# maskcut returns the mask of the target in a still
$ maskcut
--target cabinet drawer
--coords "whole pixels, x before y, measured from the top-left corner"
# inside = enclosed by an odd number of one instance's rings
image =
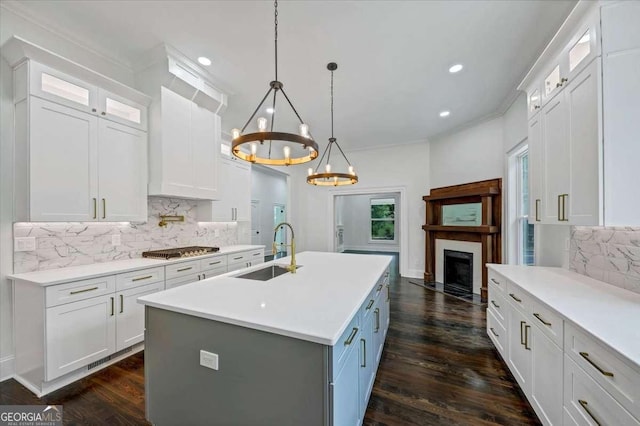
[[[114,275],[95,278],[46,287],[46,307],[50,307],[77,301],[115,292],[116,285],[115,284],[116,280]]]
[[[236,253],[230,254],[227,256],[228,262],[229,265],[234,264],[241,263],[245,263],[251,260],[249,255],[248,257],[248,253],[244,253],[240,252],[242,253]]]
[[[506,342],[506,329],[495,316],[491,309],[487,309],[487,333],[494,344],[496,348],[503,358],[506,360],[505,354]]]
[[[209,278],[223,274],[227,272],[227,267],[226,265],[215,268],[208,269],[206,270],[202,270],[200,275],[201,279],[205,279]]]
[[[561,348],[563,348],[563,333],[564,329],[563,324],[563,318],[556,313],[545,306],[534,300],[531,301],[532,317],[531,321],[538,326],[541,331],[545,334],[557,345]]]
[[[494,271],[490,269],[488,271],[488,281],[490,284],[494,284],[495,288],[499,290],[504,292],[507,286],[507,280],[499,274]]]
[[[167,281],[174,278],[183,277],[196,273],[200,271],[200,261],[196,260],[194,261],[182,262],[177,264],[169,265],[165,267],[165,274]]]
[[[565,332],[565,352],[587,373],[614,398],[637,418],[640,418],[640,372],[621,359],[610,350],[598,343],[592,338],[571,324],[567,324]]]
[[[627,426],[639,426],[640,422],[636,419],[569,357],[565,354],[564,365],[564,407],[573,421],[580,425],[604,425]]]
[[[488,289],[488,306],[489,310],[493,313],[496,319],[500,324],[504,326],[505,324],[507,310],[507,306],[506,301],[504,297],[504,293],[495,285],[491,282],[489,282]]]
[[[116,275],[116,289],[119,291],[137,287],[140,286],[154,283],[164,281],[165,277],[165,266],[160,267],[138,270]]]
[[[247,256],[248,257],[248,261],[251,261],[253,265],[261,263],[265,262],[264,261],[264,250],[262,249],[258,249],[260,250],[255,250],[250,252]]]
[[[351,350],[359,351],[359,337],[361,333],[360,318],[359,314],[356,314],[338,340],[332,348],[332,366],[333,378],[337,377],[344,363],[344,362]]]
[[[165,283],[165,289],[169,290],[168,289],[188,284],[199,281],[201,274],[196,273],[192,273],[184,276],[180,276],[172,279],[168,279]]]
[[[227,256],[221,256],[211,257],[204,259],[200,260],[200,270],[205,271],[211,269],[216,269],[222,267],[226,270],[227,264]]]
[[[525,313],[529,314],[531,307],[531,301],[528,295],[519,287],[511,282],[507,281],[506,292],[505,299],[509,301],[513,306]]]
[[[379,285],[376,285],[370,292],[359,310],[362,320],[364,324],[366,319],[370,313],[374,311],[377,299],[380,294],[380,291],[378,291]]]

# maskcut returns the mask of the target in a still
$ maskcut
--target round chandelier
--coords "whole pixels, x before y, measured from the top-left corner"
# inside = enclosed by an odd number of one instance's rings
[[[307,183],[319,186],[338,186],[354,184],[358,182],[358,177],[355,172],[353,167],[347,158],[334,136],[334,119],[333,96],[333,90],[334,72],[337,68],[337,64],[332,62],[327,65],[327,69],[331,71],[331,136],[329,139],[329,143],[324,151],[315,171],[311,168],[308,169]],[[339,151],[348,166],[348,173],[343,173],[332,171],[332,167],[330,162],[331,152],[334,145]],[[324,167],[324,172],[319,172],[322,168],[323,161],[326,156],[326,161]]]
[[[278,80],[278,4],[277,0],[274,3],[274,11],[275,79],[269,83],[269,89],[242,129],[232,129],[232,149],[233,155],[248,162],[275,166],[286,166],[306,163],[315,159],[318,155],[318,146],[310,134],[308,125],[301,118],[283,88],[283,83]],[[276,117],[276,99],[280,91],[299,121],[299,134],[273,131]],[[257,119],[258,132],[243,134],[265,102],[269,97],[273,92],[272,105],[268,111],[271,115],[271,122],[262,116]]]

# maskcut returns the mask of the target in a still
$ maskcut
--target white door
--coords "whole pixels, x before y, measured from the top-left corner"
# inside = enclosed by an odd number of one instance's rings
[[[218,192],[218,172],[217,167],[218,161],[220,126],[220,118],[212,112],[191,102],[191,126],[192,134],[194,187],[193,196],[204,199],[213,199],[217,198]]]
[[[601,136],[599,132],[601,119],[599,93],[600,60],[595,60],[573,79],[565,89],[569,118],[570,170],[570,188],[566,207],[569,220],[572,225],[599,225],[601,221],[601,213],[600,194],[602,190],[602,183],[600,169]]]
[[[97,129],[97,118],[93,115],[31,96],[30,101],[30,142],[29,146],[30,166],[30,219],[34,221],[92,221],[97,219],[98,176]]]
[[[99,150],[99,219],[109,221],[147,221],[147,134],[139,130],[117,123],[106,120],[99,119]]]
[[[162,170],[164,174],[162,184],[167,186],[166,192],[177,193],[181,190],[190,191],[193,187],[193,173],[191,125],[191,106],[192,102],[168,89],[161,87],[162,147]]]
[[[541,223],[543,216],[542,212],[543,192],[543,167],[542,124],[542,114],[538,114],[529,121],[528,139],[529,161],[529,180],[530,202],[529,221],[532,223]]]
[[[111,294],[88,299],[53,307],[46,309],[46,380],[49,381],[107,356],[115,352],[115,295]]]
[[[532,326],[529,330],[530,345],[532,354],[531,399],[532,404],[540,417],[541,415],[544,424],[553,425],[562,425],[563,413],[563,389],[558,383],[563,376],[563,351],[541,332],[536,326]]]
[[[544,173],[543,182],[545,186],[544,197],[542,202],[543,220],[549,223],[564,223],[566,211],[563,209],[564,197],[569,192],[569,167],[570,161],[568,116],[565,98],[565,91],[558,94],[543,108],[542,112],[544,123],[542,128],[543,136]]]
[[[116,352],[140,342],[144,340],[145,322],[145,306],[136,302],[138,298],[153,293],[164,290],[164,281],[127,290],[117,294],[116,335]]]
[[[524,393],[528,395],[530,390],[531,372],[531,350],[526,348],[531,347],[530,343],[525,340],[527,329],[526,317],[516,309],[510,306],[509,309],[507,330],[508,332],[508,364],[510,369]]]
[[[261,244],[262,239],[260,223],[260,200],[251,200],[251,244],[256,245]]]

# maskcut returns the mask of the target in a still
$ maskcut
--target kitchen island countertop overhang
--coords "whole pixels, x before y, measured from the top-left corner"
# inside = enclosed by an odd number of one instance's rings
[[[263,268],[272,264],[283,265],[288,263],[288,258],[283,258],[251,268],[226,274],[140,298],[138,302],[148,306],[268,332],[330,346],[334,345],[369,294],[376,282],[390,264],[392,257],[384,255],[369,255],[316,252],[304,252],[297,255],[300,268],[295,274],[288,273],[266,281],[260,281],[234,277],[250,271]]]

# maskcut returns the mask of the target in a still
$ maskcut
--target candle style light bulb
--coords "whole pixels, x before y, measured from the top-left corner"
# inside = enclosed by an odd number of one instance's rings
[[[291,158],[290,157],[290,148],[289,146],[285,146],[283,147],[284,157],[287,159]]]
[[[309,127],[307,124],[303,123],[299,125],[299,127],[300,135],[304,137],[309,138]]]
[[[350,165],[348,168],[349,174],[354,175],[355,175],[354,169],[353,166]]]
[[[254,141],[254,143],[251,143],[250,146],[251,153],[252,155],[256,155],[257,149],[257,145]]]
[[[267,127],[267,119],[263,117],[261,117],[257,119],[258,129],[262,132],[266,131]]]
[[[240,129],[235,128],[231,130],[232,135],[232,139],[235,139],[239,137],[241,133]]]
[[[326,173],[330,173],[331,171],[331,165],[327,163],[325,167]]]
[[[308,174],[310,177],[313,173],[313,169],[312,168],[308,168]]]

